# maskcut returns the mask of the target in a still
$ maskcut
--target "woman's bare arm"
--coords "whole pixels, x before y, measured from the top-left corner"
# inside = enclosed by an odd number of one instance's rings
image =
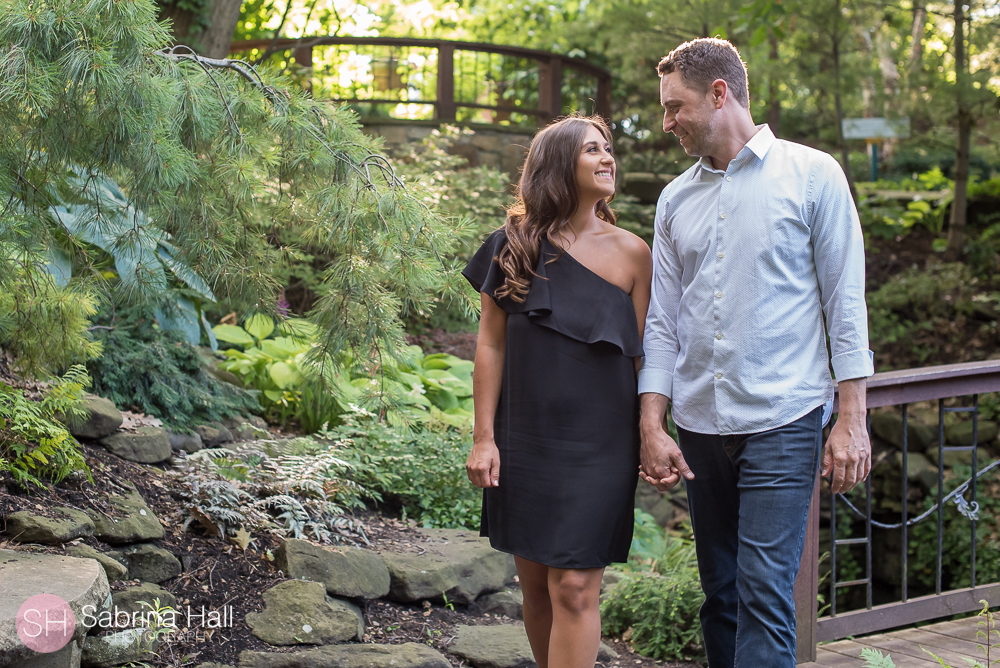
[[[630,247],[630,261],[633,268],[633,286],[630,293],[635,311],[640,342],[643,338],[645,325],[651,294],[652,271],[653,271],[651,252],[647,244],[636,236]],[[641,358],[635,358],[637,372],[641,365]]]
[[[473,375],[474,422],[473,446],[467,461],[467,475],[472,483],[481,488],[498,486],[500,462],[498,450],[494,440],[494,420],[501,392],[505,347],[507,313],[496,304],[492,298],[485,294],[481,294],[482,307]]]

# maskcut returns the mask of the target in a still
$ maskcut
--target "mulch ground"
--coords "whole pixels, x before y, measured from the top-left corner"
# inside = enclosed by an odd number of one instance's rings
[[[244,620],[246,614],[263,609],[262,593],[284,579],[269,556],[281,543],[279,535],[257,534],[246,550],[203,533],[195,523],[185,530],[183,501],[170,474],[159,468],[125,461],[98,447],[84,446],[85,456],[95,481],[91,483],[82,477],[69,479],[51,488],[22,490],[8,478],[0,477],[0,518],[22,509],[47,515],[54,507],[67,506],[104,513],[113,512],[105,500],[109,494],[123,494],[134,484],[164,526],[165,536],[155,544],[175,554],[182,561],[183,573],[159,585],[174,595],[178,601],[180,629],[161,646],[157,656],[144,659],[149,665],[179,667],[208,662],[236,665],[241,651],[294,652],[309,646],[275,648],[254,637]],[[456,605],[446,606],[428,603],[408,605],[379,600],[365,604],[365,643],[396,644],[419,641],[440,650],[456,666],[467,665],[444,651],[455,639],[457,626],[513,623],[509,620]],[[369,511],[359,513],[373,548],[397,548],[420,542],[421,538],[413,525]],[[693,668],[704,664],[660,662],[635,654],[625,642],[605,639],[619,654],[619,659],[603,664],[604,668],[615,666]],[[216,629],[201,629],[196,616],[192,625],[185,624],[188,609],[197,616],[203,609],[211,611],[233,607],[232,626]],[[0,547],[56,554],[65,553],[60,546],[23,546],[0,541]],[[138,581],[112,583],[112,591],[120,591]],[[92,538],[81,540],[102,551],[108,547]]]

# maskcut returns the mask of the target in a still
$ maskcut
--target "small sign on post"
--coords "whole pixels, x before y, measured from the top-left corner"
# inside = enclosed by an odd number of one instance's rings
[[[899,119],[875,118],[864,118],[842,119],[842,131],[844,139],[862,139],[866,140],[871,160],[871,181],[878,181],[878,144],[883,139],[906,138],[910,136],[910,120],[907,116]]]

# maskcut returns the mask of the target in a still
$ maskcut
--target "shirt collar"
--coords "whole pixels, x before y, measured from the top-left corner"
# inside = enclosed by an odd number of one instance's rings
[[[745,157],[745,152],[748,148],[758,159],[763,160],[768,151],[776,139],[773,133],[767,124],[756,125],[757,131],[748,141],[734,160]],[[700,157],[698,164],[701,169],[720,174],[725,170],[720,170],[713,167],[711,161],[708,157]]]

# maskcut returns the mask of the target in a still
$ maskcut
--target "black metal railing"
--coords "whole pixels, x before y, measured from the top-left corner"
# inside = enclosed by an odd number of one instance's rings
[[[541,126],[560,115],[577,111],[596,113],[610,119],[611,75],[605,70],[581,60],[543,51],[490,44],[440,40],[396,38],[315,37],[311,38],[243,41],[231,43],[229,54],[255,63],[266,62],[292,73],[317,98],[338,100],[356,106],[362,116],[486,123],[521,126]]]
[[[976,560],[978,508],[977,485],[984,475],[1000,473],[1000,458],[980,468],[980,394],[1000,391],[1000,360],[881,373],[868,380],[869,433],[872,429],[872,409],[898,407],[901,418],[899,508],[886,492],[873,499],[873,473],[858,494],[820,494],[821,487],[830,490],[826,482],[817,481],[809,517],[806,545],[795,591],[798,628],[798,661],[815,661],[817,643],[889,629],[951,615],[979,610],[982,598],[994,605],[1000,604],[1000,583],[977,581]],[[909,483],[912,429],[911,407],[918,402],[936,402],[937,422],[937,454],[936,489],[931,506],[911,513],[910,506],[914,501]],[[950,573],[951,588],[944,590],[944,521],[946,508],[950,502],[970,526],[969,576],[961,588]],[[909,530],[919,524],[936,521],[936,533],[934,586],[912,596]],[[899,564],[898,585],[880,588],[881,600],[876,601],[876,579],[873,569],[873,531],[879,532],[880,549],[895,541],[898,533]],[[949,493],[945,493],[947,454],[970,453],[971,474]],[[967,414],[971,419],[971,444],[947,444],[945,424],[949,414]],[[839,580],[838,559],[847,551],[864,547],[863,571],[857,576]],[[817,596],[820,592],[819,564],[824,548],[829,556],[828,615],[818,616]],[[863,594],[854,597],[852,609],[838,611],[838,600],[844,593],[863,588]],[[839,518],[847,518],[851,531],[838,531]],[[820,541],[820,532],[825,529],[830,533],[824,546]],[[891,448],[883,448],[882,455],[895,456]],[[896,600],[884,601],[888,590],[899,593],[889,595]],[[882,555],[891,554],[892,547],[879,550]],[[885,573],[888,565],[879,563],[879,569]]]

